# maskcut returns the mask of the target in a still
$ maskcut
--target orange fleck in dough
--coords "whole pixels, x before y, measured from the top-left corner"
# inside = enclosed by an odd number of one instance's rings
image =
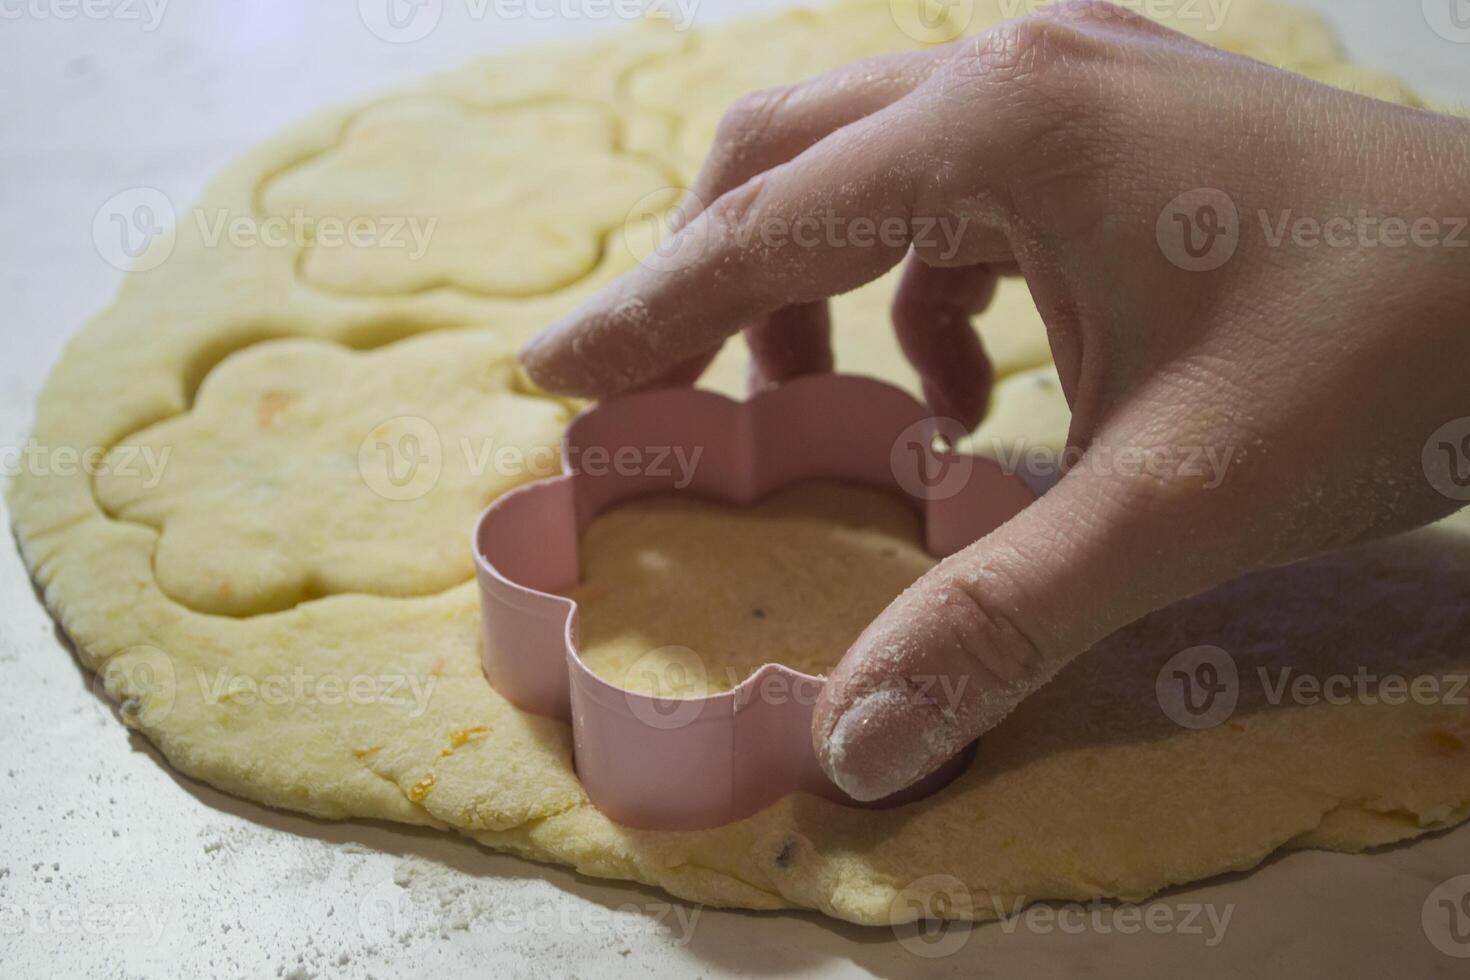
[[[467,743],[473,736],[487,732],[489,730],[487,726],[473,726],[453,732],[450,736],[450,740],[453,746],[457,748]]]
[[[257,404],[256,419],[258,427],[262,429],[269,429],[274,428],[281,415],[285,413],[294,399],[290,393],[272,390],[264,392],[260,397]]]

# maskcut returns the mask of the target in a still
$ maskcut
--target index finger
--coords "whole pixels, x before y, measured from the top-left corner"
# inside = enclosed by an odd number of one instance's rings
[[[535,383],[556,394],[603,397],[643,385],[677,365],[715,347],[744,324],[787,305],[812,302],[847,291],[878,277],[903,259],[912,240],[913,213],[920,173],[912,148],[923,144],[903,100],[826,137],[800,155],[722,195],[669,241],[657,268],[642,264],[578,310],[540,335],[522,351],[522,360]]]

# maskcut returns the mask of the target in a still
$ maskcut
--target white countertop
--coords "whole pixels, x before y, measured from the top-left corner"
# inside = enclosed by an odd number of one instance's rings
[[[1294,853],[1251,873],[1176,891],[1159,899],[1176,924],[1201,909],[1195,930],[1129,933],[1127,911],[1075,909],[977,928],[956,927],[929,944],[810,916],[732,913],[668,903],[659,894],[492,854],[454,836],[377,824],[321,822],[239,801],[180,776],[142,739],[125,731],[56,633],[12,548],[0,548],[0,666],[7,684],[0,722],[0,962],[6,976],[559,976],[617,972],[669,976],[1203,974],[1466,976],[1470,960],[1446,957],[1429,942],[1420,912],[1434,884],[1470,870],[1470,826],[1371,856]],[[122,189],[148,184],[177,200],[191,200],[226,162],[314,106],[363,95],[510,44],[616,29],[606,21],[464,20],[469,5],[445,2],[445,23],[417,44],[388,44],[366,29],[353,0],[52,0],[0,0],[0,304],[5,316],[0,361],[0,447],[23,442],[40,385],[67,337],[107,302],[121,276],[94,249],[90,228],[98,206]],[[1428,28],[1419,0],[1309,0],[1339,26],[1357,60],[1398,73],[1441,102],[1470,104],[1470,43],[1453,43]],[[753,0],[701,0],[699,24],[778,4]]]

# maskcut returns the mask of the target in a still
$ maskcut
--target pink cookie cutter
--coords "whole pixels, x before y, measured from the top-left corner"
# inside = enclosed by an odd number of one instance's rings
[[[892,806],[915,800],[942,787],[968,765],[971,748],[914,787],[874,804],[857,804],[828,779],[817,762],[811,739],[812,708],[825,679],[767,663],[731,691],[689,700],[632,693],[591,673],[577,653],[577,604],[561,594],[579,582],[579,535],[598,514],[629,498],[674,491],[746,505],[780,488],[808,479],[830,479],[894,492],[914,506],[924,523],[926,549],[937,558],[951,554],[995,529],[1036,498],[1027,483],[986,458],[937,451],[933,445],[943,423],[905,392],[875,380],[824,374],[796,379],[742,403],[695,389],[670,389],[620,397],[588,409],[571,421],[563,441],[565,474],[526,485],[497,499],[478,519],[472,541],[481,596],[484,673],[495,690],[523,710],[568,722],[573,726],[576,770],[591,801],[614,821],[632,827],[673,830],[706,828],[738,820],[799,789],[848,805]],[[695,463],[690,474],[671,464],[679,451]]]

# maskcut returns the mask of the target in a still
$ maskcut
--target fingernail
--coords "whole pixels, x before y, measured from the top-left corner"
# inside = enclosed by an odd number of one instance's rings
[[[859,801],[878,800],[906,787],[938,767],[965,743],[953,715],[934,703],[922,703],[898,689],[883,689],[860,696],[838,719],[826,741],[821,763],[831,779],[848,795]]]
[[[949,391],[926,380],[922,382],[922,391],[926,403],[935,417],[943,419],[952,419],[958,422],[965,432],[973,431],[984,418],[988,407],[988,400],[971,398],[961,402],[951,397]]]

